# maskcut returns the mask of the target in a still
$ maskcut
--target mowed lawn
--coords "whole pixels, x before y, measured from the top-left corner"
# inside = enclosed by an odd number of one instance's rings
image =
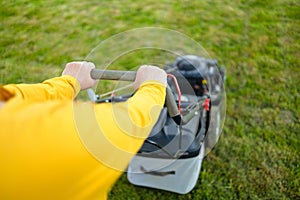
[[[159,1],[150,0],[136,1],[100,1],[96,0],[82,1],[60,0],[32,1],[28,0],[1,0],[0,5],[0,84],[25,82],[30,83],[39,82],[51,77],[60,75],[65,64],[73,60],[82,60],[102,41],[118,33],[135,28],[152,27],[162,27],[181,32],[201,44],[212,57],[218,59],[220,64],[226,66],[227,72],[226,86],[227,100],[226,119],[222,136],[212,152],[205,158],[197,184],[193,191],[185,196],[163,191],[133,186],[127,181],[125,173],[112,189],[108,199],[155,199],[159,200],[168,199],[300,199],[300,106],[300,26],[300,2],[296,0],[251,0],[247,1],[241,0],[173,1],[169,0]],[[135,63],[134,59],[126,63]]]

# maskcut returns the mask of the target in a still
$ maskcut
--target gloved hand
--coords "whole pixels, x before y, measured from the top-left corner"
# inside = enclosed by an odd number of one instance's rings
[[[70,75],[76,78],[80,84],[82,90],[90,88],[96,84],[97,82],[97,80],[92,79],[90,75],[91,70],[95,68],[95,66],[92,62],[88,62],[82,61],[84,62],[73,62],[67,63],[63,72],[62,71],[62,75]]]
[[[166,87],[167,83],[167,75],[165,71],[155,66],[147,65],[143,65],[138,69],[135,81],[134,80],[133,86],[135,90],[139,88],[142,83],[149,80],[150,81],[158,81],[165,85]]]

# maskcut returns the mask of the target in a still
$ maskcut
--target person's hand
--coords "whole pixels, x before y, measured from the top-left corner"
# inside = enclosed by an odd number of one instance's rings
[[[143,65],[138,69],[135,81],[134,80],[133,86],[135,90],[138,89],[141,84],[146,81],[150,80],[154,81],[158,81],[165,85],[166,87],[167,83],[167,75],[165,71],[155,66],[147,65]]]
[[[76,78],[80,84],[82,90],[90,88],[96,84],[97,82],[97,80],[91,78],[90,74],[91,70],[95,68],[95,66],[92,62],[88,62],[82,61],[84,62],[73,62],[67,63],[63,72],[62,71],[62,75],[70,75]]]

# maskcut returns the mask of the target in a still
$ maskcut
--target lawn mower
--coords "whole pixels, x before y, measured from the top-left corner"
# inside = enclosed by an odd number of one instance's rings
[[[172,64],[166,64],[164,68],[168,75],[168,85],[165,105],[161,112],[159,117],[149,136],[130,163],[127,170],[127,177],[130,183],[134,185],[148,187],[183,194],[190,192],[194,187],[198,179],[203,159],[212,149],[218,141],[225,118],[226,98],[224,86],[225,76],[225,68],[219,68],[217,60],[191,55],[179,56]],[[105,80],[135,81],[135,71],[93,70],[91,74],[92,78],[99,78]],[[102,99],[91,90],[87,90],[91,100],[97,103],[126,101],[132,94],[111,97]]]

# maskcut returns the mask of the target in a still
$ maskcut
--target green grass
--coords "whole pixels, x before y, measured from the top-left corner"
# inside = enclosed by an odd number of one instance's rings
[[[227,96],[227,115],[223,133],[216,147],[205,159],[198,182],[193,191],[186,195],[179,195],[167,192],[129,185],[125,173],[112,189],[108,199],[300,199],[300,158],[299,154],[300,110],[300,58],[300,19],[300,3],[296,0],[274,0],[260,1],[256,0],[192,1],[149,1],[100,1],[93,0],[81,2],[64,0],[42,1],[0,1],[0,80],[1,84],[27,82],[38,82],[60,74],[64,66],[68,61],[84,59],[97,44],[115,34],[131,29],[151,26],[169,28],[183,33],[200,43],[212,57],[217,58],[221,64],[226,66],[227,72],[226,88]],[[147,56],[156,55],[155,52],[144,53],[143,59],[120,60],[118,66],[120,68],[142,62]]]

